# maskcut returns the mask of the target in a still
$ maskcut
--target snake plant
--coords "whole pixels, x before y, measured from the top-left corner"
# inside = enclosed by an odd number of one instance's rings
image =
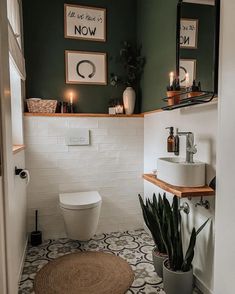
[[[167,252],[162,233],[163,217],[163,210],[164,212],[163,205],[164,205],[163,200],[160,194],[159,193],[158,200],[155,194],[153,195],[153,199],[151,202],[148,198],[145,204],[141,196],[139,194],[139,199],[144,219],[146,225],[150,231],[156,247],[158,251],[162,254],[166,254]]]
[[[169,203],[169,202],[164,194],[163,199],[163,226],[162,232],[164,243],[166,247],[168,256],[168,264],[169,268],[173,271],[181,271],[186,272],[190,270],[194,256],[194,250],[197,236],[202,230],[206,225],[209,220],[208,218],[197,231],[194,227],[193,228],[190,239],[188,247],[186,251],[185,255],[183,254],[182,239],[182,231],[181,216],[179,208],[179,204],[177,196],[174,196],[172,206]]]
[[[197,236],[202,230],[206,225],[209,219],[203,223],[201,227],[197,230],[193,228],[187,250],[184,256],[183,252],[182,231],[182,224],[181,217],[178,200],[177,196],[174,196],[172,205],[171,206],[164,192],[163,199],[159,193],[158,201],[155,194],[153,196],[153,202],[147,199],[145,204],[140,194],[139,198],[145,222],[151,233],[156,246],[159,252],[168,254],[168,265],[170,270],[175,271],[181,271],[186,272],[190,270],[194,256],[194,250]]]

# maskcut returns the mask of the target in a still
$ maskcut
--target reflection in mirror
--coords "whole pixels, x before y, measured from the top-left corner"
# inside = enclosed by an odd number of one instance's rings
[[[201,89],[206,91],[217,92],[218,79],[217,74],[218,69],[217,62],[218,56],[217,58],[216,25],[217,16],[216,11],[216,0],[189,0],[181,3],[180,8],[180,24],[179,69],[180,83],[181,87],[191,87],[194,80],[201,85]]]

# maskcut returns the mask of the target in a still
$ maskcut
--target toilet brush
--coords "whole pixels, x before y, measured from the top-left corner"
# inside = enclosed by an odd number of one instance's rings
[[[33,246],[37,246],[41,244],[42,242],[42,232],[40,231],[38,231],[38,210],[36,210],[35,213],[35,231],[31,232],[31,245]]]

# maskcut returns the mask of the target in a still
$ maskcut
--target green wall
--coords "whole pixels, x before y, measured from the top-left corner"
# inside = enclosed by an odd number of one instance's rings
[[[161,107],[165,104],[161,99],[166,96],[166,88],[169,82],[169,72],[175,71],[176,65],[175,66],[176,58],[176,32],[177,6],[178,0],[138,0],[137,11],[137,18],[138,22],[137,27],[138,28],[137,33],[138,42],[143,45],[143,55],[146,56],[146,64],[141,84],[142,94],[142,111],[147,111],[157,109]]]
[[[201,81],[202,89],[209,91],[214,91],[214,52],[215,46],[214,42],[215,32],[215,6],[208,5],[204,5],[188,3],[182,3],[182,17],[187,18],[198,19],[198,44],[197,49],[181,49],[180,54],[181,59],[197,59],[196,68],[196,77],[197,81]]]
[[[23,15],[26,69],[27,73],[26,90],[27,98],[32,97],[50,98],[54,99],[63,100],[64,94],[67,90],[72,90],[79,94],[79,108],[76,104],[76,111],[96,113],[106,113],[108,109],[108,102],[110,98],[122,98],[123,88],[115,88],[110,86],[78,85],[69,85],[65,83],[65,77],[64,50],[77,50],[107,52],[108,56],[108,75],[113,72],[120,73],[120,65],[115,62],[115,58],[119,53],[121,42],[125,40],[136,43],[136,0],[90,0],[76,1],[72,0],[64,2],[64,0],[42,0],[38,1],[32,0],[23,0]],[[107,8],[107,43],[68,39],[64,39],[64,3],[101,7]]]

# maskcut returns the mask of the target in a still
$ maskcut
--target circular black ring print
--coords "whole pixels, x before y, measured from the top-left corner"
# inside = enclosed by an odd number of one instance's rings
[[[80,66],[85,63],[89,64],[90,66],[91,64],[92,70],[91,74],[88,75],[88,79],[89,78],[95,77],[94,76],[96,72],[96,67],[94,63],[89,60],[83,60],[81,61],[77,64],[76,71],[77,69],[77,73],[81,78],[85,79],[86,78],[85,76],[81,74],[80,70]]]
[[[185,68],[182,66],[180,66],[180,68],[184,73],[182,80],[179,82],[182,83],[186,81],[186,74],[188,73],[186,68]]]

